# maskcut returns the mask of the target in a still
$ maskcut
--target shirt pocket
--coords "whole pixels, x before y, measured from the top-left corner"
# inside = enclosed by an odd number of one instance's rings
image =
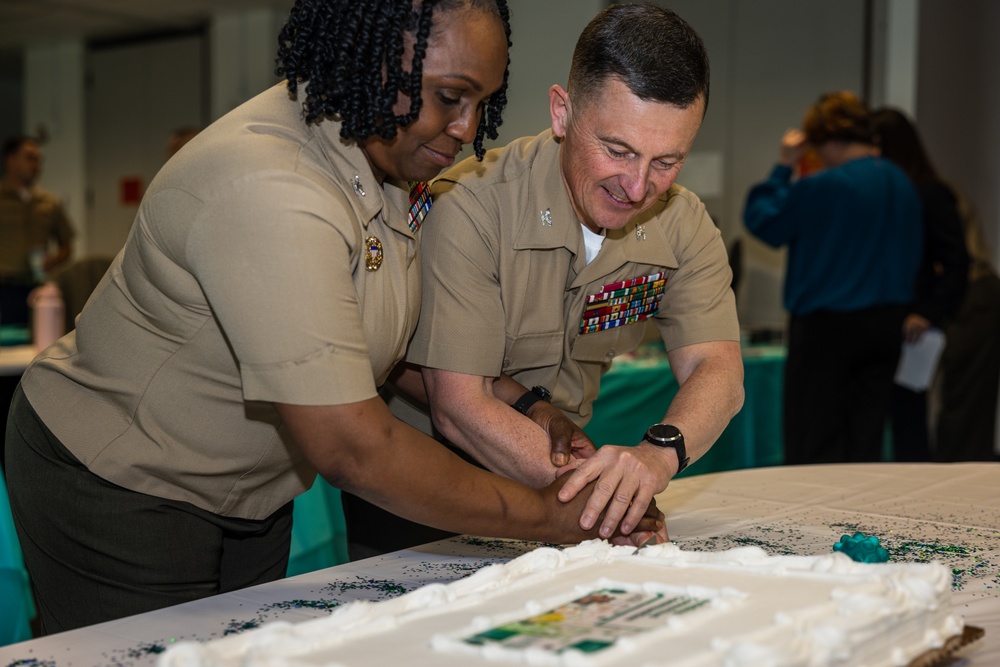
[[[634,350],[643,340],[646,330],[646,320],[658,312],[665,290],[667,279],[663,270],[603,285],[585,297],[578,326],[572,345],[571,358],[579,362],[600,363],[610,363],[615,356]]]
[[[507,336],[506,350],[503,362],[503,371],[509,375],[523,371],[533,369],[559,366],[563,355],[564,335],[562,331],[555,331],[546,333],[526,334],[515,337]]]
[[[646,319],[609,329],[588,334],[578,334],[573,341],[570,357],[575,361],[587,363],[601,363],[608,364],[617,356],[635,350],[644,340],[647,329]]]

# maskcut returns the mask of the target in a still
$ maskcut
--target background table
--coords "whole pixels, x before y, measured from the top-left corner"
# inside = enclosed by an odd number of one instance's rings
[[[786,351],[780,346],[754,345],[743,348],[745,401],[742,409],[732,420],[708,453],[683,472],[680,477],[737,469],[780,465],[783,461],[782,418],[782,391]],[[618,358],[602,378],[600,393],[594,405],[594,417],[584,430],[598,444],[633,445],[641,441],[649,425],[661,421],[667,407],[678,391],[679,385],[670,368],[663,345],[659,343],[643,346],[635,356]]]
[[[996,667],[1000,659],[1000,523],[1000,464],[862,464],[771,468],[722,472],[677,480],[656,500],[667,513],[671,538],[683,548],[716,550],[755,544],[772,554],[814,555],[828,553],[842,534],[860,531],[878,536],[895,561],[939,560],[953,570],[953,607],[969,624],[985,628],[986,637],[963,651],[962,667]],[[31,665],[58,667],[113,665],[122,667],[154,665],[158,654],[176,640],[187,639],[206,640],[244,631],[279,618],[292,622],[317,617],[348,601],[387,599],[428,583],[454,581],[485,565],[513,558],[537,544],[463,536],[146,614],[0,648],[0,667]]]
[[[36,348],[32,345],[18,345],[14,346],[0,346],[0,377],[20,377],[31,361],[37,353]]]

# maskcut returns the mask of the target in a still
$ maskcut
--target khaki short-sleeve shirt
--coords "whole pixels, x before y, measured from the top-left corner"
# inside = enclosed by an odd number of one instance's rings
[[[559,170],[559,145],[549,131],[489,152],[482,163],[467,159],[434,183],[435,203],[423,228],[422,249],[423,297],[419,324],[408,353],[408,360],[421,365],[488,377],[506,373],[526,386],[543,385],[553,390],[553,402],[581,425],[589,421],[601,378],[615,356],[634,350],[642,342],[647,321],[654,322],[669,349],[707,341],[740,340],[728,258],[719,232],[696,195],[675,184],[655,205],[620,230],[608,232],[597,258],[586,264],[581,224],[574,212]]]
[[[405,187],[377,183],[360,148],[341,140],[336,122],[304,125],[301,107],[281,84],[233,111],[195,137],[156,176],[143,200],[128,241],[79,318],[76,330],[47,350],[27,371],[22,382],[28,399],[51,430],[91,471],[118,485],[152,495],[185,501],[222,515],[262,519],[309,487],[315,476],[279,420],[271,402],[310,405],[343,404],[370,399],[404,352],[419,309],[419,262],[416,242],[406,222],[408,196]],[[381,262],[377,270],[366,269],[366,260],[381,245]]]

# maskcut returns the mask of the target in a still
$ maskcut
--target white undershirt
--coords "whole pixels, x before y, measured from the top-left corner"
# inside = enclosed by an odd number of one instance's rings
[[[586,226],[581,224],[584,238],[587,264],[591,263],[598,254],[605,238],[606,230],[602,230],[600,234],[597,234],[588,229]]]

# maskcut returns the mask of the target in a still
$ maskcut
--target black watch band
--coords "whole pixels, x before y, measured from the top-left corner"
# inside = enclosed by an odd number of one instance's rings
[[[662,423],[658,423],[649,427],[644,437],[644,441],[660,447],[670,447],[675,449],[678,460],[678,468],[675,474],[682,472],[688,465],[690,460],[686,453],[686,448],[684,438],[678,428],[672,425]]]
[[[551,397],[551,392],[543,386],[535,386],[519,398],[511,406],[520,413],[526,415],[529,408],[535,403],[540,400],[550,401]]]

